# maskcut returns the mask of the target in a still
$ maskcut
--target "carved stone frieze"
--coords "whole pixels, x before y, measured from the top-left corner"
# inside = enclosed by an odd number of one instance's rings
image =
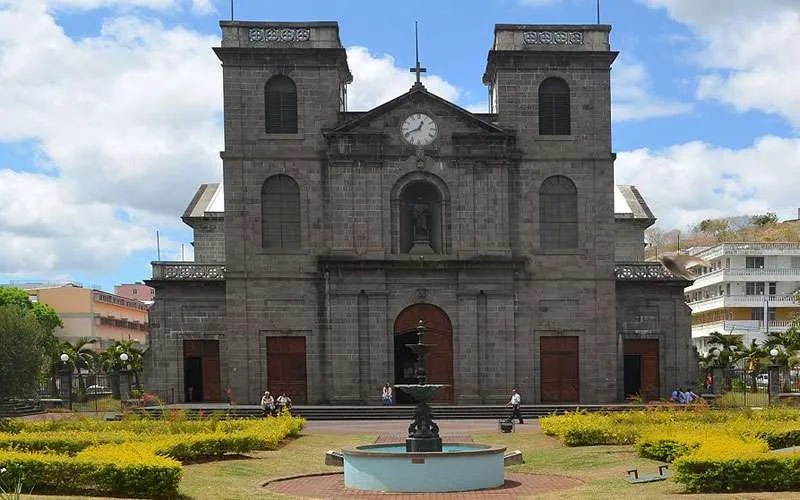
[[[199,280],[224,280],[225,269],[224,265],[214,264],[180,263],[174,264],[153,264],[153,280],[184,280],[188,281]]]
[[[582,45],[584,42],[584,36],[583,32],[577,31],[528,31],[523,34],[524,43],[530,45]]]
[[[615,267],[615,274],[616,280],[623,281],[683,281],[683,279],[674,275],[657,262],[631,262],[627,263],[617,263]]]
[[[248,31],[248,38],[251,43],[266,42],[271,43],[280,42],[284,43],[303,42],[310,40],[311,34],[311,29],[304,27],[299,27],[295,28],[287,27],[251,27]]]

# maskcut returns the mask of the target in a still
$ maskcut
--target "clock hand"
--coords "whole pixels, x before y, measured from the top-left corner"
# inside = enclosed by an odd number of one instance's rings
[[[424,124],[423,120],[422,122],[421,120],[420,123],[418,127],[411,132],[415,132],[421,129]]]

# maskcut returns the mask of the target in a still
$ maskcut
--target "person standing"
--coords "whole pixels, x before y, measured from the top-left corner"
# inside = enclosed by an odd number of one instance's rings
[[[275,404],[274,399],[269,392],[270,391],[265,391],[261,399],[261,406],[264,418],[265,417],[273,414]]]
[[[519,424],[524,424],[523,419],[520,411],[521,397],[517,390],[513,388],[512,395],[510,401],[506,405],[506,407],[512,407],[512,414],[509,420],[513,420],[514,418],[518,418]]]
[[[392,388],[387,381],[382,390],[382,400],[384,405],[393,405],[393,399]]]

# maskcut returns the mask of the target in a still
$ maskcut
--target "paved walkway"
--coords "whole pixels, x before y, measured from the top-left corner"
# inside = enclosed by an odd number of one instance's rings
[[[378,434],[401,433],[407,429],[411,419],[403,420],[388,420],[318,421],[308,421],[304,430],[307,434],[316,432],[325,433],[360,434]],[[446,435],[451,434],[489,434],[498,432],[498,425],[497,420],[487,419],[464,420],[460,419],[449,420],[434,419],[440,428],[440,432]],[[516,424],[515,432],[533,431],[539,428],[537,420],[529,419],[523,425]]]
[[[511,499],[545,493],[551,491],[573,488],[582,484],[579,479],[555,475],[505,473],[505,485],[498,488],[468,492],[440,493],[386,493],[349,489],[344,487],[343,474],[337,474],[296,478],[271,482],[265,486],[270,491],[293,496],[332,499],[340,499],[357,498],[366,500],[403,499],[470,499],[474,498]]]

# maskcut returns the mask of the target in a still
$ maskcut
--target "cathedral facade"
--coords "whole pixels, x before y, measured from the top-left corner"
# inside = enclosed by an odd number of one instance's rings
[[[687,282],[644,258],[643,231],[656,220],[634,186],[615,186],[611,142],[610,71],[616,54],[609,46],[610,25],[496,25],[483,79],[491,95],[489,113],[472,113],[429,92],[419,80],[407,92],[367,112],[347,110],[347,87],[352,79],[336,22],[235,22],[222,22],[223,41],[215,51],[223,65],[224,119],[223,184],[202,184],[182,219],[194,229],[195,262],[153,262],[154,304],[150,312],[150,346],[145,359],[146,386],[169,402],[230,400],[255,404],[264,390],[288,393],[295,402],[318,404],[379,404],[383,383],[413,383],[414,357],[404,344],[415,342],[420,320],[425,328],[425,343],[437,344],[428,358],[428,381],[450,385],[437,397],[440,403],[469,404],[505,402],[512,388],[519,389],[526,403],[610,403],[634,394],[650,399],[668,396],[674,386],[694,383],[697,365],[690,337],[690,312],[682,294]]]

